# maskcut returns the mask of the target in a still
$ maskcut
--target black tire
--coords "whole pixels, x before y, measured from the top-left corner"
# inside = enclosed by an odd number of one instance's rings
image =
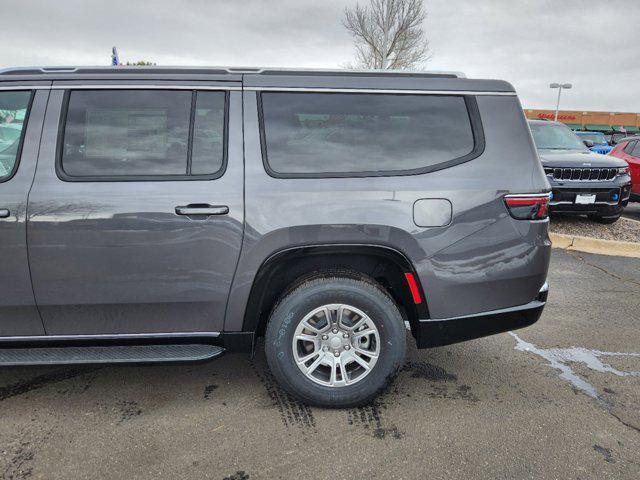
[[[280,385],[290,394],[311,405],[334,408],[345,408],[367,404],[387,387],[403,364],[406,350],[406,331],[403,319],[395,303],[385,291],[374,281],[369,278],[327,275],[306,280],[280,299],[271,313],[265,336],[265,348],[267,361],[274,376]],[[380,352],[376,362],[367,375],[352,385],[330,387],[316,383],[305,375],[296,364],[292,344],[296,328],[305,316],[315,309],[328,304],[346,304],[361,310],[370,318],[378,330],[380,338]]]
[[[616,216],[610,217],[604,217],[596,215],[588,215],[588,218],[593,221],[603,224],[612,224],[618,221],[621,216],[621,214]]]

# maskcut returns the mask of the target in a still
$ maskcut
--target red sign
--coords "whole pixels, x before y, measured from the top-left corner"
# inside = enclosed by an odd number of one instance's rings
[[[558,116],[558,120],[576,120],[576,116],[571,114],[559,114]],[[540,113],[536,116],[541,119],[547,119],[552,120],[555,118],[555,114],[549,113]]]

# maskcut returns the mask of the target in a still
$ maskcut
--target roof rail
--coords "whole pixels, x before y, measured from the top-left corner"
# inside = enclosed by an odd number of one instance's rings
[[[450,71],[386,70],[326,69],[300,68],[231,67],[181,66],[64,66],[36,67],[13,67],[0,69],[0,76],[21,75],[28,75],[32,76],[52,74],[98,74],[107,73],[111,74],[142,73],[174,73],[239,74],[288,75],[324,75],[347,76],[367,75],[388,76],[438,77],[459,78],[466,78],[465,73]]]

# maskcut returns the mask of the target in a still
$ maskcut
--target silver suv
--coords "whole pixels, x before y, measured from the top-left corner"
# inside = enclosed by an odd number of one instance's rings
[[[504,81],[467,79],[455,74],[421,73],[141,67],[91,68],[11,69],[0,72],[0,128],[17,134],[0,144],[0,253],[4,261],[0,274],[0,365],[124,362],[178,362],[210,359],[226,351],[253,351],[257,337],[264,337],[267,360],[274,375],[287,391],[308,403],[337,407],[364,404],[385,388],[404,361],[407,327],[419,348],[440,346],[530,325],[538,319],[546,302],[546,278],[550,253],[547,212],[549,188],[514,88]]]

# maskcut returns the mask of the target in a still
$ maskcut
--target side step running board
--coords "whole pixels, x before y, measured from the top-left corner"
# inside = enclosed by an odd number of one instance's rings
[[[222,347],[204,344],[187,344],[167,345],[162,344],[158,345],[129,345],[95,346],[34,347],[30,348],[0,348],[0,366],[27,365],[91,364],[112,363],[147,363],[170,362],[191,362],[211,359],[218,356],[225,351]]]

